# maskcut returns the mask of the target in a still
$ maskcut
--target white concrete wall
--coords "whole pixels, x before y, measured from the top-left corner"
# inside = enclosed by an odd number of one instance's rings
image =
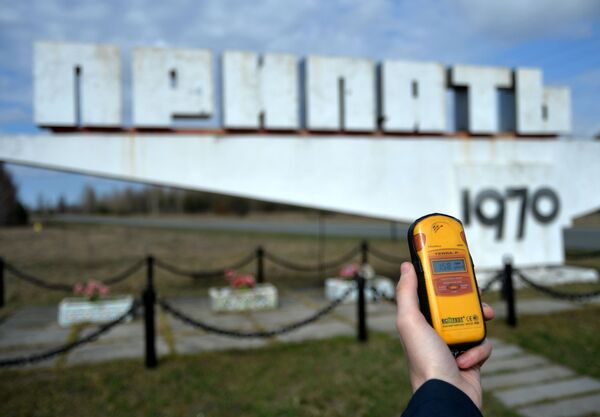
[[[135,48],[133,52],[133,122],[135,126],[146,127],[167,127],[171,126],[175,117],[207,118],[213,115],[214,109],[214,89],[212,59],[212,54],[209,50],[193,49],[153,48]]]
[[[265,54],[261,59],[256,53],[227,51],[223,55],[223,100],[224,126],[228,128],[259,128],[292,130],[300,128],[299,117],[299,106],[300,100],[299,93],[298,64],[295,56],[287,54]],[[260,123],[261,112],[264,117],[263,127]]]
[[[571,109],[570,90],[562,87],[544,87],[542,81],[542,73],[540,69],[518,68],[515,72],[515,82],[516,96],[515,100],[517,132],[521,134],[540,134],[567,133],[571,131]],[[546,118],[544,118],[544,107],[546,111]]]
[[[507,68],[476,66],[454,65],[451,71],[451,83],[455,86],[466,87],[468,91],[468,122],[469,132],[480,134],[493,134],[499,132],[499,128],[497,94],[497,89],[502,88],[512,88],[512,71]]]
[[[383,122],[381,127],[386,131],[442,133],[447,132],[446,107],[446,69],[442,64],[410,61],[387,60],[381,66],[381,97]],[[416,91],[412,91],[414,86]]]
[[[476,262],[479,267],[499,267],[503,254],[512,254],[519,265],[563,262],[562,228],[569,226],[572,219],[600,207],[600,195],[597,182],[600,177],[600,143],[584,141],[504,140],[473,140],[423,138],[395,139],[365,137],[337,138],[328,136],[294,137],[288,136],[100,135],[70,135],[45,136],[0,136],[0,160],[136,181],[174,186],[401,221],[410,221],[429,212],[444,212],[464,219],[463,191],[468,190],[473,201],[485,190],[494,192],[501,196],[505,209],[502,238],[497,239],[497,227],[482,223],[472,211],[466,233]],[[551,222],[543,223],[535,219],[528,203],[525,213],[524,236],[518,239],[520,199],[510,194],[512,189],[525,189],[529,199],[542,188],[553,189],[560,201],[560,210]],[[493,216],[498,207],[490,200],[481,205],[484,216]],[[541,199],[538,203],[541,214],[548,213],[549,200]]]
[[[82,44],[58,42],[36,42],[34,46],[33,85],[34,95],[34,119],[36,124],[43,126],[76,126],[113,127],[122,125],[122,103],[121,66],[119,49],[115,46]],[[80,70],[79,85],[77,92],[75,71],[78,66]]]
[[[306,100],[306,114],[307,128],[313,130],[321,130],[374,131],[376,127],[376,96],[375,67],[373,62],[369,60],[348,58],[308,56],[305,66],[306,72],[305,78]],[[344,88],[340,95],[340,80],[343,80]]]

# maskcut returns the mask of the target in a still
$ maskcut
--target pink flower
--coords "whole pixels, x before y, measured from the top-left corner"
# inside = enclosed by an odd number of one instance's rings
[[[256,283],[254,278],[252,275],[248,274],[246,275],[239,275],[231,282],[231,286],[234,288],[251,288],[255,287]]]
[[[83,295],[84,293],[84,289],[85,287],[83,283],[79,282],[78,282],[74,285],[73,289],[73,293],[76,295]]]
[[[76,283],[74,286],[74,294],[87,297],[90,300],[95,300],[101,297],[107,296],[109,293],[109,287],[98,281],[94,280],[90,280],[85,283]]]
[[[339,273],[340,277],[347,278],[352,278],[359,271],[359,267],[358,264],[353,263],[353,264],[346,265],[342,267]]]

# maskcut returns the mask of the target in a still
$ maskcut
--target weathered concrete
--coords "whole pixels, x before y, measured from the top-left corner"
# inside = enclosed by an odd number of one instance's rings
[[[556,365],[551,366],[545,366],[538,369],[534,369],[525,371],[520,371],[498,375],[484,376],[482,379],[482,385],[485,390],[490,390],[517,386],[535,383],[568,377],[574,375],[573,371],[567,368]]]
[[[504,345],[498,346],[494,345],[493,353],[492,357],[496,360],[498,360],[515,356],[523,354],[523,350],[517,346],[509,345]]]
[[[544,400],[570,396],[589,392],[600,391],[600,381],[587,377],[580,377],[578,378],[556,382],[548,383],[516,388],[504,391],[497,391],[494,395],[503,403],[508,406],[518,406],[533,403]]]
[[[574,417],[592,415],[592,414],[597,415],[600,409],[600,395],[593,395],[591,396],[586,396],[538,405],[521,408],[518,410],[521,415],[528,417]]]
[[[533,367],[541,365],[545,365],[549,362],[540,356],[532,355],[526,355],[514,358],[510,358],[495,360],[493,354],[489,361],[484,364],[481,370],[482,374],[485,375],[501,371],[519,370]]]

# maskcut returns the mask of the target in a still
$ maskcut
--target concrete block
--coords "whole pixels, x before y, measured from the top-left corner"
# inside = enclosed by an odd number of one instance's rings
[[[568,377],[574,375],[573,371],[564,367],[555,365],[557,366],[548,366],[525,371],[520,371],[504,374],[485,376],[482,379],[482,385],[485,390],[493,390],[501,388],[524,385]]]
[[[492,353],[492,357],[497,360],[509,358],[517,356],[523,354],[523,350],[516,346],[512,345],[506,345],[502,346],[495,347],[495,345]]]
[[[483,366],[481,370],[482,374],[486,375],[501,371],[506,371],[530,368],[541,365],[545,365],[549,362],[540,356],[530,355],[521,356],[516,358],[503,359],[495,360],[492,354],[492,357]]]
[[[496,391],[493,395],[497,398],[504,404],[511,407],[532,403],[540,401],[564,397],[596,391],[600,391],[600,381],[587,377],[580,377],[574,379],[556,382],[541,384],[537,384],[533,386],[522,387],[501,391]]]
[[[72,126],[81,125],[86,126],[114,127],[122,125],[122,94],[120,53],[118,47],[106,45],[96,45],[56,42],[36,42],[34,46],[33,81],[34,97],[34,119],[36,124],[43,126]]]
[[[372,61],[363,59],[309,56],[306,60],[306,116],[308,129],[332,131],[344,130],[351,131],[375,131],[376,124],[375,67]]]
[[[381,66],[381,97],[383,122],[382,126],[385,131],[424,132],[435,133],[447,131],[446,108],[446,69],[442,64],[410,61],[389,60],[383,62]]]
[[[193,49],[135,48],[133,52],[133,122],[135,126],[150,127],[167,127],[172,124],[173,118],[177,117],[202,119],[211,117],[214,111],[214,104],[212,56],[209,50]]]
[[[223,98],[224,126],[231,128],[299,129],[299,117],[298,64],[295,56],[286,54],[265,54],[260,59],[257,53],[228,51],[223,54]]]
[[[571,129],[571,112],[570,89],[554,87],[544,88],[542,78],[542,73],[541,69],[519,68],[515,72],[515,95],[517,132],[521,134],[548,134],[569,133]]]
[[[576,417],[581,416],[596,415],[600,409],[600,395],[593,395],[589,396],[586,396],[538,405],[525,407],[518,410],[520,414],[526,417]]]
[[[451,83],[455,86],[466,87],[468,96],[468,121],[469,131],[473,133],[488,134],[498,133],[499,129],[497,98],[497,88],[512,88],[512,74],[511,70],[507,68],[460,65],[454,65],[451,71]]]

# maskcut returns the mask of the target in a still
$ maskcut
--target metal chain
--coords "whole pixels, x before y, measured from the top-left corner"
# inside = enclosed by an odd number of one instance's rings
[[[43,352],[15,358],[0,359],[0,368],[12,366],[21,366],[43,361],[58,355],[66,353],[80,346],[94,341],[99,337],[109,331],[114,327],[120,324],[130,315],[134,314],[139,306],[139,302],[136,299],[129,310],[122,315],[110,322],[100,326],[92,333],[82,338],[59,347],[53,348]]]
[[[380,298],[386,301],[391,303],[396,304],[396,298],[394,297],[390,297],[387,295],[381,292],[373,285],[367,287],[372,291],[376,298]]]
[[[176,309],[164,300],[159,300],[158,303],[163,309],[184,323],[211,333],[227,336],[241,338],[268,338],[287,333],[318,320],[330,312],[340,304],[345,299],[346,299],[354,288],[349,288],[338,298],[329,304],[318,310],[310,316],[297,322],[291,323],[276,329],[261,331],[252,331],[248,332],[221,328],[206,323],[188,316]]]
[[[490,281],[488,281],[484,287],[480,288],[480,293],[484,293],[490,290],[494,283],[503,279],[503,271],[499,271]]]
[[[9,263],[4,262],[4,265],[6,269],[18,278],[37,286],[51,290],[69,292],[73,292],[73,286],[66,284],[49,282],[43,279],[21,270]],[[104,285],[111,285],[121,281],[129,277],[139,270],[144,265],[144,261],[140,260],[122,272],[114,276],[101,281]]]
[[[200,270],[194,271],[182,269],[176,266],[159,259],[155,259],[155,265],[160,268],[177,275],[190,277],[196,279],[222,277],[228,269],[239,269],[251,263],[256,258],[256,254],[253,252],[238,262],[229,266],[211,270]]]
[[[396,257],[392,255],[383,252],[379,250],[372,246],[370,246],[369,249],[369,253],[374,256],[374,257],[384,261],[387,262],[399,265],[403,262],[408,261],[407,259],[403,258]]]
[[[341,266],[346,262],[347,262],[357,255],[360,251],[360,247],[356,247],[337,259],[317,265],[308,265],[296,263],[283,258],[265,250],[265,258],[278,265],[285,268],[303,272],[312,272],[336,268]]]
[[[556,298],[565,299],[573,301],[580,301],[589,298],[600,296],[600,289],[587,293],[571,293],[558,291],[552,288],[544,286],[531,280],[525,276],[521,270],[515,270],[514,272],[518,275],[521,280],[534,289]]]

